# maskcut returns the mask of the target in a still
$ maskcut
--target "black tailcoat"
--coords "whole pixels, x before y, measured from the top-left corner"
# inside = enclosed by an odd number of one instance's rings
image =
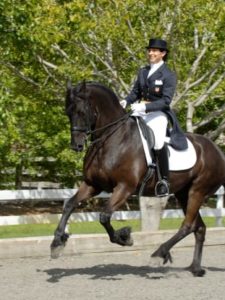
[[[132,89],[130,93],[126,98],[127,103],[130,104],[134,103],[135,101],[139,101],[143,100],[147,101],[146,106],[146,112],[157,111],[162,111],[167,114],[172,125],[172,129],[170,130],[171,142],[172,146],[178,150],[183,150],[187,148],[187,142],[182,130],[179,125],[178,121],[175,114],[171,109],[170,106],[176,87],[177,80],[176,78],[176,74],[169,69],[165,63],[161,66],[148,78],[148,74],[151,66],[146,66],[140,69],[136,80]]]

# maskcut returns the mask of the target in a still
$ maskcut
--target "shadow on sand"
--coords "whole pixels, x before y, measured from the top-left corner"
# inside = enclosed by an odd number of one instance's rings
[[[132,266],[127,264],[103,264],[90,267],[68,269],[62,268],[54,268],[41,271],[40,269],[36,271],[47,273],[50,277],[47,281],[52,283],[59,282],[63,278],[69,276],[89,276],[93,280],[122,280],[124,276],[138,276],[142,278],[156,280],[162,279],[166,277],[179,277],[179,272],[185,272],[189,273],[184,268],[162,267],[137,266]]]

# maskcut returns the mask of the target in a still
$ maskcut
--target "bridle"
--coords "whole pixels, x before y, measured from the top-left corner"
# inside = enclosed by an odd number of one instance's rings
[[[71,129],[71,133],[76,132],[82,132],[87,133],[88,132],[87,127],[73,126]]]
[[[87,126],[82,126],[84,127],[78,126],[72,126],[71,129],[71,133],[78,132],[82,132],[87,134],[89,134],[87,133],[91,131],[91,120],[92,116],[91,111],[90,103],[86,95],[86,92],[85,95],[84,101],[88,102],[87,103],[87,111],[85,124],[87,124]]]

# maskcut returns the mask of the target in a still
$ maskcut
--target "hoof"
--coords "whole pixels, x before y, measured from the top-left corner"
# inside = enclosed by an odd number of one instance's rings
[[[149,263],[149,266],[153,268],[160,268],[164,265],[163,264],[162,258],[157,256],[153,256],[151,255]]]
[[[192,267],[194,266],[190,266],[187,268],[185,269],[187,270],[193,274],[193,276],[198,277],[203,277],[205,275],[206,271],[204,269],[198,268],[199,269]]]
[[[123,246],[133,246],[134,242],[132,237],[130,235],[130,238],[126,240],[126,244]]]
[[[115,232],[115,237],[113,241],[112,242],[116,243],[122,246],[132,246],[133,244],[133,240],[131,236],[131,227],[125,227],[120,229]]]
[[[69,237],[69,234],[65,233],[61,236],[58,236],[56,235],[54,240],[53,241],[51,245],[51,258],[55,259],[59,257],[62,253],[67,241]]]
[[[196,277],[203,277],[205,275],[206,271],[204,269],[201,269],[199,270],[191,273]]]
[[[154,257],[158,257],[162,259],[163,259],[163,265],[167,263],[168,262],[172,263],[173,262],[172,257],[170,253],[171,252],[164,253],[160,253],[160,251],[158,250],[154,252],[151,256],[151,257],[156,258]]]
[[[62,245],[55,247],[51,247],[51,257],[52,259],[56,259],[63,253],[64,245]]]

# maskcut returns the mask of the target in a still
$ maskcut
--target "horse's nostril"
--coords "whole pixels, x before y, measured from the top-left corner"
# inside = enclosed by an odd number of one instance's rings
[[[77,152],[81,152],[83,149],[83,145],[71,145],[71,149]]]
[[[77,145],[77,151],[82,151],[83,149],[83,145]]]

